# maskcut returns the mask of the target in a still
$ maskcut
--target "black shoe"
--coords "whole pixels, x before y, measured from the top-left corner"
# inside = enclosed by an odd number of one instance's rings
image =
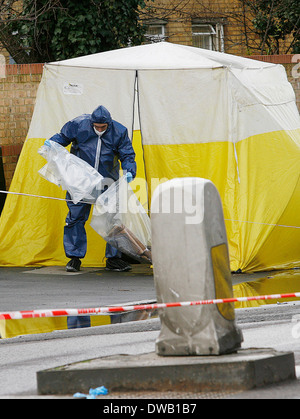
[[[79,272],[80,270],[81,262],[79,258],[75,258],[75,257],[71,259],[66,266],[66,271],[69,272]]]
[[[128,271],[132,269],[130,265],[125,261],[122,260],[122,259],[115,257],[111,258],[108,258],[106,262],[106,270],[108,270],[118,272],[124,272]]]

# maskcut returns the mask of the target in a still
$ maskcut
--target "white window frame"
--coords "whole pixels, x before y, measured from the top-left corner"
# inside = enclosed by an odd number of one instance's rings
[[[225,52],[224,37],[224,28],[223,24],[217,23],[218,24],[206,23],[196,23],[196,22],[192,24],[192,36],[193,38],[198,37],[206,37],[208,42],[208,47],[207,49],[221,52]],[[203,31],[204,32],[198,31],[194,31],[195,26],[196,27],[201,28],[209,28],[211,32]]]
[[[156,27],[161,29],[161,33],[157,34],[150,34],[146,31],[145,35],[144,35],[148,43],[155,43],[163,41],[167,38],[166,33],[166,24],[164,23],[150,23],[148,24],[147,25],[147,30],[151,27]]]

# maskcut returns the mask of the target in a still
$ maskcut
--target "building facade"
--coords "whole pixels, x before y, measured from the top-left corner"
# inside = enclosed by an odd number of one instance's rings
[[[271,53],[281,54],[287,53],[291,40],[288,36],[285,41],[280,41],[280,51],[272,52],[272,48],[262,41],[262,36],[258,36],[254,30],[253,23],[254,15],[247,5],[247,0],[146,0],[148,8],[141,12],[141,19],[147,25],[146,42],[156,42],[160,40],[165,40],[169,42],[202,48],[243,56]]]
[[[174,43],[208,49],[242,56],[263,54],[279,54],[292,53],[288,49],[291,40],[288,36],[285,41],[280,41],[280,49],[275,52],[262,41],[262,36],[258,36],[254,30],[253,23],[254,15],[247,5],[248,0],[145,0],[146,7],[140,11],[140,19],[146,26],[145,42],[158,42],[162,40]],[[15,63],[0,43],[0,54],[4,55],[7,64]],[[21,0],[17,6],[21,8]]]

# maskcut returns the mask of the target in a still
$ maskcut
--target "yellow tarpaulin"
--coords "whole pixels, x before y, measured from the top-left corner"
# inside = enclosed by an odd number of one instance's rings
[[[9,320],[0,320],[0,338],[5,339],[23,335],[33,334],[50,333],[57,330],[67,330],[71,328],[68,325],[68,317],[57,317],[55,318],[39,318],[31,319]],[[107,315],[101,316],[90,316],[89,321],[89,327],[102,326],[111,324],[111,316]]]

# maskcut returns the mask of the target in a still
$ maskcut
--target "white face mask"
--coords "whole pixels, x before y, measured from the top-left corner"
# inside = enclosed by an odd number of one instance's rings
[[[97,135],[101,137],[101,136],[107,131],[105,130],[101,132],[100,132],[97,130],[96,129],[94,126],[94,130]]]

